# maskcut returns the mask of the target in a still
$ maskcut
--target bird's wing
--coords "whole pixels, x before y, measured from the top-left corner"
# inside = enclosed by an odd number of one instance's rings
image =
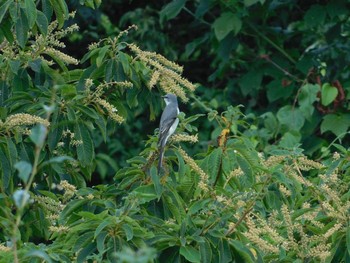
[[[175,106],[174,109],[170,110],[170,111],[165,109],[161,117],[160,125],[159,138],[159,145],[161,145],[164,143],[161,141],[165,140],[169,131],[169,130],[176,120],[178,114],[177,109]]]

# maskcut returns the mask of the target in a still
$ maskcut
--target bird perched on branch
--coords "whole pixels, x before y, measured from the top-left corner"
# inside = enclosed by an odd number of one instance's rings
[[[179,113],[178,103],[176,95],[172,94],[168,94],[164,96],[163,96],[166,106],[161,116],[159,128],[159,135],[158,144],[160,156],[159,155],[158,172],[159,174],[162,167],[162,165],[164,154],[164,149],[168,139],[175,131],[178,125],[179,121],[177,117]]]

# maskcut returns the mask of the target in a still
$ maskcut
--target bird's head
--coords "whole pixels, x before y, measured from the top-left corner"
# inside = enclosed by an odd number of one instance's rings
[[[167,105],[171,103],[177,103],[177,96],[173,94],[166,94],[165,96],[161,96],[163,97],[166,104]]]

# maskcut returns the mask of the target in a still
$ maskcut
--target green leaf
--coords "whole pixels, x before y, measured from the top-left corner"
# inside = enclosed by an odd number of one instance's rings
[[[5,151],[4,152],[1,146],[0,148],[0,166],[2,171],[2,175],[3,175],[0,181],[1,181],[2,185],[5,189],[8,189],[11,181],[12,181],[12,167],[9,160],[6,156]],[[1,171],[0,174],[1,176]]]
[[[108,232],[102,232],[96,237],[97,249],[100,253],[103,253],[105,249],[105,240],[108,234]]]
[[[263,76],[261,71],[254,70],[250,70],[249,72],[241,77],[238,83],[242,92],[244,96],[247,96],[249,94],[251,95],[256,93],[261,84]]]
[[[242,22],[238,16],[237,15],[230,12],[225,12],[218,18],[217,18],[213,24],[215,34],[216,38],[220,41],[224,39],[231,31],[233,31],[235,35],[240,31],[242,26]]]
[[[304,17],[304,19],[307,25],[311,27],[315,27],[324,25],[324,21],[326,16],[326,11],[325,7],[322,6],[317,4],[313,4],[315,5],[311,5],[311,7],[306,13]]]
[[[321,92],[321,102],[323,106],[327,106],[333,102],[337,96],[338,95],[338,91],[336,87],[331,86],[329,83],[326,83],[322,85]]]
[[[266,3],[265,2],[265,0],[244,0],[244,5],[247,7],[251,6],[259,2],[262,4]]]
[[[220,239],[219,244],[219,258],[220,262],[225,263],[233,262],[232,261],[232,257],[230,248],[227,240],[225,239]]]
[[[22,180],[25,184],[27,183],[30,175],[32,171],[32,165],[29,163],[25,161],[19,161],[21,162],[17,162],[14,166],[14,168],[18,170],[18,175]]]
[[[101,222],[96,229],[94,233],[94,238],[96,238],[101,232],[102,231],[107,227],[109,226],[113,226],[114,225],[112,221],[113,220],[105,220]]]
[[[198,263],[200,262],[200,255],[199,251],[191,246],[182,246],[180,249],[180,255],[184,256],[189,262],[193,262]]]
[[[185,5],[186,1],[187,0],[175,0],[173,1],[172,1],[163,8],[160,12],[160,20],[162,21],[166,20],[170,20],[177,16],[181,11]]]
[[[318,99],[317,95],[320,90],[320,86],[316,84],[307,84],[303,86],[302,87],[300,93],[298,97],[298,101],[300,106],[300,110],[303,114],[306,119],[310,120],[315,108],[313,104],[314,102],[318,100]]]
[[[47,127],[42,124],[38,124],[31,129],[30,138],[34,143],[37,147],[42,148],[44,144],[47,133]]]
[[[59,28],[61,28],[63,25],[65,20],[68,19],[68,8],[66,2],[63,0],[50,0],[51,3],[53,8],[56,15],[56,18],[59,24]]]
[[[20,8],[20,13],[17,20],[15,25],[16,33],[17,40],[21,48],[24,48],[26,44],[28,37],[28,33],[29,29],[27,16],[22,8]]]
[[[45,36],[47,35],[48,25],[48,20],[44,13],[38,10],[36,10],[37,15],[36,19],[36,23],[40,32]]]
[[[209,174],[209,178],[212,184],[216,180],[219,175],[220,165],[221,167],[222,153],[222,149],[220,148],[218,148],[214,150],[204,159],[203,160],[201,164],[201,168]]]
[[[240,258],[235,258],[237,262],[241,262],[252,263],[256,262],[253,255],[250,250],[246,247],[240,242],[236,240],[231,239],[229,242],[229,243],[234,249],[237,253],[239,257]]]
[[[10,5],[13,1],[14,0],[8,0],[4,2],[3,3],[0,7],[0,25]]]
[[[30,30],[33,27],[36,21],[37,17],[37,11],[36,6],[34,0],[25,0],[25,8],[27,16],[29,28]]]
[[[56,156],[58,157],[54,157],[45,162],[42,163],[41,166],[42,167],[46,165],[57,163],[61,163],[65,161],[72,161],[75,159],[69,156]]]
[[[203,238],[203,241],[199,242],[200,250],[200,262],[203,263],[208,263],[212,262],[212,250],[209,241],[207,239]]]
[[[279,145],[285,148],[290,148],[294,147],[294,146],[299,144],[301,139],[301,134],[297,131],[292,131],[284,133],[280,141]]]
[[[88,128],[84,125],[80,123],[76,125],[75,126],[75,136],[76,140],[80,140],[82,143],[77,145],[77,150],[78,160],[81,162],[82,166],[88,166],[92,164],[94,156],[94,149],[93,142],[90,135]]]
[[[157,194],[158,199],[161,195],[163,191],[163,188],[161,184],[160,183],[160,178],[157,172],[157,170],[153,165],[150,170],[150,173],[152,181],[154,185],[155,190]]]
[[[158,196],[156,193],[155,188],[153,184],[149,185],[141,186],[137,188],[132,192],[139,198],[139,201],[137,201],[141,204],[146,203],[153,200],[158,198]]]
[[[31,250],[25,254],[25,258],[32,258],[34,257],[39,258],[44,261],[48,263],[51,263],[52,261],[48,254],[44,251],[40,250]]]
[[[289,130],[293,130],[298,131],[303,127],[305,120],[305,119],[301,112],[299,108],[294,108],[289,105],[287,105],[283,107],[277,112],[277,118],[281,124],[287,126]]]
[[[87,116],[85,117],[89,117],[96,120],[100,117],[99,116],[95,110],[83,105],[77,104],[73,106],[75,107],[73,108],[75,108],[81,112],[85,115]]]
[[[339,136],[345,133],[348,129],[350,125],[350,114],[329,114],[324,117],[320,127],[321,131],[322,134],[327,131],[331,131],[333,133],[337,136]]]
[[[87,261],[86,260],[87,256],[92,255],[93,255],[96,249],[96,244],[94,243],[90,243],[81,250],[78,252],[77,261],[75,262],[79,263],[83,263]]]
[[[96,59],[96,63],[97,67],[100,67],[104,61],[105,56],[110,47],[111,46],[107,45],[103,47],[99,50],[98,57]]]
[[[122,226],[122,230],[123,229],[126,236],[126,241],[130,241],[133,237],[134,234],[133,231],[132,227],[128,224],[123,224]]]
[[[346,235],[346,245],[349,256],[350,254],[350,226],[347,226]]]

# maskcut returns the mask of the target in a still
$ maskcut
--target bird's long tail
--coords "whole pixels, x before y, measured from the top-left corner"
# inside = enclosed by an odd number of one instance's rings
[[[164,154],[164,146],[160,145],[159,150],[159,155],[158,170],[158,174],[160,174],[161,173],[162,165]]]

